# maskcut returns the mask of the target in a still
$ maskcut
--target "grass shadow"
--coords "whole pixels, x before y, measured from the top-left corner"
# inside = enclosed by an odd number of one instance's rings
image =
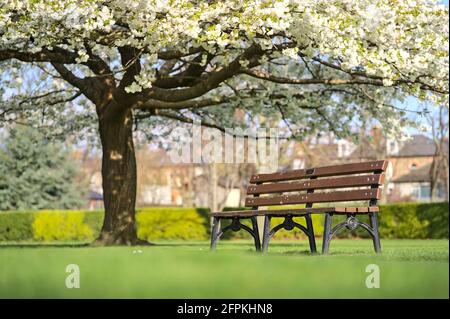
[[[273,255],[282,255],[301,256],[314,256],[320,254],[318,253],[312,253],[308,250],[291,250],[275,252],[274,253],[273,249],[271,253],[269,249],[269,252]]]
[[[120,246],[102,246],[94,245],[90,242],[76,243],[43,243],[39,242],[33,243],[27,243],[13,242],[1,243],[0,241],[0,249],[3,248],[43,248],[47,247],[60,248],[76,248],[93,247],[91,248],[100,247],[206,247],[205,243],[197,242],[199,243],[184,242],[164,243],[152,242],[152,245],[144,246],[139,245],[133,246],[128,246],[124,245]]]
[[[0,249],[5,248],[47,248],[45,247],[54,248],[75,248],[86,247],[90,247],[90,243],[0,243]]]

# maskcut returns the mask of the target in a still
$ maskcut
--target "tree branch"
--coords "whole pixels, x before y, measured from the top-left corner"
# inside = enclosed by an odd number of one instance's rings
[[[178,50],[170,50],[162,51],[158,52],[158,58],[164,60],[166,60],[179,59],[179,58],[195,54],[204,51],[203,47],[191,47],[193,48],[189,48],[187,52],[183,52]]]
[[[77,55],[66,50],[65,53],[52,51],[47,49],[43,49],[39,52],[35,53],[23,52],[12,50],[0,50],[0,61],[11,59],[16,59],[25,62],[50,62],[64,64],[71,64],[76,63],[76,59]]]
[[[207,55],[206,63],[203,65],[199,64],[202,60],[202,53],[194,58],[186,69],[179,73],[174,76],[165,77],[161,77],[159,73],[157,73],[158,77],[156,81],[152,85],[156,87],[166,89],[170,89],[180,87],[192,86],[200,81],[202,73],[205,71],[208,64],[214,56],[210,54]]]
[[[345,73],[350,75],[353,77],[357,76],[360,77],[368,78],[373,80],[377,80],[382,82],[383,78],[380,76],[368,74],[366,72],[345,70],[340,66],[323,60],[319,58],[315,57],[313,60],[323,65]],[[399,84],[420,84],[421,89],[430,91],[441,94],[449,94],[449,92],[431,86],[418,80],[419,76],[415,81],[410,81],[403,79],[399,79],[393,82]]]
[[[62,64],[51,62],[52,65],[65,81],[77,88],[89,99],[96,104],[98,97],[98,92],[96,92],[96,87],[92,81],[92,79],[86,78],[80,78],[76,76],[68,69]]]
[[[178,109],[197,108],[201,108],[211,106],[218,105],[229,102],[237,97],[223,97],[221,98],[211,98],[199,100],[194,100],[175,102],[165,102],[157,100],[150,99],[143,103],[139,101],[133,108],[140,109],[150,110],[153,109]]]
[[[185,123],[192,124],[194,123],[194,120],[190,118],[185,117],[185,116],[163,111],[157,110],[153,110],[155,111],[147,116],[141,117],[142,118],[140,119],[149,117],[153,115],[157,116],[164,117],[175,120]],[[223,127],[213,123],[203,122],[204,121],[200,122],[201,126],[216,129],[223,133],[231,135],[234,137],[239,137],[248,139],[252,139],[259,140],[258,136],[248,135],[230,134],[229,130],[228,130]],[[269,140],[273,138],[270,136],[265,136],[264,139]],[[289,138],[283,137],[277,137],[280,139],[287,139]]]
[[[139,58],[141,53],[134,48],[130,47],[119,47],[119,51],[121,58],[122,67],[126,70],[120,83],[118,87],[119,91],[124,91],[125,87],[131,85],[135,79],[135,76],[139,74],[141,70],[141,66]]]
[[[75,91],[73,90],[65,89],[62,89],[58,90],[52,91],[38,95],[32,96],[23,100],[19,102],[19,106],[28,102],[39,99],[43,98],[56,94],[64,92]]]
[[[148,99],[154,99],[169,102],[176,102],[193,99],[198,97],[218,87],[222,82],[238,73],[240,69],[240,60],[248,60],[262,55],[264,52],[258,45],[253,45],[248,48],[238,57],[227,66],[210,73],[207,77],[196,84],[194,86],[182,89],[162,89],[157,87],[153,87],[140,95],[139,100],[144,101]]]
[[[246,74],[255,78],[269,81],[282,84],[295,84],[308,85],[315,84],[338,85],[347,85],[351,84],[364,85],[368,85],[383,86],[382,81],[373,80],[367,79],[328,79],[318,78],[302,79],[288,78],[275,76],[261,70],[241,69],[240,73]]]

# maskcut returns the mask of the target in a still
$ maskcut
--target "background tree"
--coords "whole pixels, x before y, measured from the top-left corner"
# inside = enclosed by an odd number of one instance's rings
[[[428,121],[431,128],[431,137],[435,146],[435,152],[430,172],[431,178],[431,197],[432,201],[436,200],[439,196],[438,191],[440,189],[445,191],[444,197],[447,202],[449,199],[449,127],[449,118],[448,109],[444,106],[440,106],[436,112],[430,112],[427,116]]]
[[[76,168],[69,158],[67,150],[60,143],[50,142],[34,129],[19,126],[9,131],[8,137],[0,145],[0,210],[48,209],[69,209],[81,206],[84,202],[83,194],[74,182],[77,172]]]
[[[323,131],[333,131],[338,136],[347,135],[368,116],[378,119],[390,134],[400,133],[402,125],[409,124],[404,113],[396,108],[395,103],[410,95],[440,103],[448,100],[448,8],[426,0],[354,0],[268,0],[264,1],[128,0],[3,0],[0,6],[0,47],[2,104],[0,114],[3,121],[13,122],[26,117],[30,124],[47,128],[56,136],[72,131],[83,137],[93,134],[93,128],[98,128],[103,154],[102,168],[105,210],[105,218],[98,242],[102,244],[139,244],[135,227],[136,169],[133,138],[133,127],[150,134],[156,124],[171,120],[190,123],[195,119],[203,118],[203,125],[217,128],[256,125],[252,120],[255,115],[284,120],[297,138]],[[245,121],[236,122],[233,116],[237,108],[246,114]],[[21,82],[31,78],[34,84],[30,90],[24,91]]]

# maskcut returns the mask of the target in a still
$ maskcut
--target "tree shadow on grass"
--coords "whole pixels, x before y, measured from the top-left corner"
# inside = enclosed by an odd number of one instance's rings
[[[317,253],[312,253],[308,250],[287,250],[289,251],[272,252],[272,254],[285,255],[290,255],[307,256],[314,256],[319,254]]]
[[[209,244],[207,245],[204,243],[191,243],[187,242],[183,243],[184,242],[165,243],[154,243],[153,241],[153,244],[157,247],[181,247],[185,246],[190,247],[203,247],[208,246],[209,248]]]
[[[37,242],[0,242],[0,249],[5,248],[44,248],[48,247],[57,248],[76,248],[93,247],[91,248],[100,247],[158,247],[209,247],[209,243],[205,245],[205,242],[188,242],[190,241],[183,242],[179,241],[173,242],[152,242],[152,245],[148,246],[135,245],[135,246],[118,245],[106,246],[98,246],[94,245],[90,242],[69,242],[71,243],[63,242],[53,242],[49,243]]]
[[[0,249],[7,248],[48,248],[75,248],[86,247],[90,247],[90,243],[0,243]]]

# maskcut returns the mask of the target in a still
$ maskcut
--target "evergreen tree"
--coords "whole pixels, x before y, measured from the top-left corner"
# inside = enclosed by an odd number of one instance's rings
[[[73,182],[77,172],[76,168],[68,157],[68,149],[60,143],[50,142],[34,129],[24,126],[13,128],[0,147],[0,210],[47,209],[66,209],[79,207],[83,200],[82,191]]]

